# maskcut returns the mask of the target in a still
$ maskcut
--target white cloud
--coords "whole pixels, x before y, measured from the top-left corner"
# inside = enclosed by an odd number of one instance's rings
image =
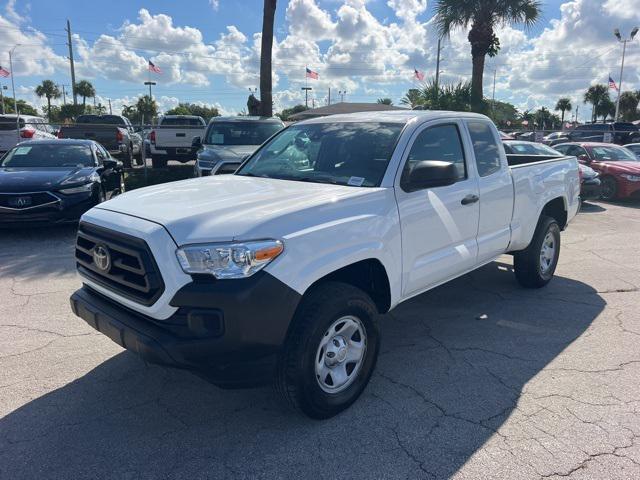
[[[214,11],[217,11],[219,8],[219,0],[209,0],[209,3],[211,7]]]

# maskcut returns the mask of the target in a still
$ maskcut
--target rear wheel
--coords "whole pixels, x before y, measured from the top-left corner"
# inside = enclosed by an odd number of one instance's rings
[[[374,369],[379,349],[379,334],[375,319],[376,307],[367,294],[351,285],[334,282],[328,282],[317,287],[305,296],[295,317],[279,363],[276,379],[276,389],[288,404],[312,418],[321,419],[330,418],[350,406],[360,395],[368,383]]]
[[[523,286],[527,288],[539,288],[544,286],[552,279],[556,269],[559,257],[560,249],[560,228],[555,219],[546,216],[542,216],[539,221],[535,231],[534,236],[530,244],[526,249],[514,254],[514,269],[517,280]]]
[[[610,201],[617,198],[618,189],[617,184],[614,178],[610,177],[605,177],[601,179],[602,184],[602,188],[601,199]]]

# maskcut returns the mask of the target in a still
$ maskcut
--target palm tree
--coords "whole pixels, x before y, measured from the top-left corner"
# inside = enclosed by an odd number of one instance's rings
[[[391,98],[380,98],[377,100],[377,104],[392,105],[393,105],[393,102]]]
[[[561,97],[557,102],[555,107],[555,111],[561,111],[561,122],[564,126],[564,121],[565,113],[566,111],[570,111],[572,110],[572,106],[571,101],[570,99],[566,97]]]
[[[585,92],[583,102],[592,104],[593,108],[592,113],[592,122],[595,122],[597,120],[597,116],[600,115],[603,108],[603,104],[606,100],[610,100],[607,85],[601,84],[593,85]]]
[[[147,119],[150,125],[152,122],[153,118],[157,116],[158,110],[156,102],[149,95],[145,95],[138,98],[136,105],[136,111],[140,114],[142,118]]]
[[[262,116],[272,117],[273,112],[272,87],[272,48],[273,40],[274,20],[277,0],[264,0],[263,15],[263,21],[261,41],[260,78],[260,97]]]
[[[407,105],[413,108],[424,103],[421,93],[419,89],[412,88],[408,90],[408,91],[400,101],[402,104]]]
[[[640,102],[640,91],[634,92],[630,91],[626,91],[620,94],[620,114],[624,121],[631,121],[635,120],[638,116],[638,106]]]
[[[485,59],[486,55],[493,57],[498,53],[500,46],[499,40],[495,33],[495,27],[507,24],[522,24],[526,27],[530,27],[538,21],[541,14],[541,3],[537,0],[437,0],[435,19],[440,35],[447,36],[457,27],[467,28],[471,26],[468,35],[468,39],[471,45],[472,63],[472,79],[471,94],[472,108],[477,111],[481,109],[483,98],[483,79]]]
[[[76,85],[76,93],[83,97],[83,111],[85,110],[86,102],[86,97],[94,97],[96,94],[96,90],[90,82],[85,80],[80,80]]]
[[[47,102],[47,117],[50,123],[51,121],[51,100],[52,98],[56,99],[60,97],[61,93],[57,85],[53,81],[49,80],[44,80],[41,84],[36,87],[35,92],[37,96],[41,98],[46,96]]]

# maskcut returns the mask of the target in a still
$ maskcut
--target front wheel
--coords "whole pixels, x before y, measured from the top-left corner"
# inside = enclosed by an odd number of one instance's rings
[[[329,282],[316,287],[305,296],[295,317],[279,362],[276,378],[276,389],[288,404],[312,418],[323,419],[332,417],[350,406],[360,395],[368,383],[375,366],[379,349],[379,334],[375,318],[377,311],[375,305],[367,294],[351,285],[335,282]]]
[[[155,169],[159,169],[166,168],[168,163],[167,160],[166,156],[160,156],[154,155],[156,156],[152,156],[152,168]]]
[[[542,216],[539,221],[535,231],[534,236],[529,246],[524,250],[514,253],[514,269],[516,278],[521,285],[527,288],[540,288],[544,286],[552,279],[556,269],[559,257],[560,249],[560,228],[556,220],[550,217]]]

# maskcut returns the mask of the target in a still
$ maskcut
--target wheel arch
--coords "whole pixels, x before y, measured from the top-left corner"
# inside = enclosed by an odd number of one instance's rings
[[[555,219],[562,230],[566,227],[568,218],[568,210],[567,205],[566,198],[562,197],[556,197],[545,204],[540,213],[539,218],[543,216],[547,216]]]
[[[386,269],[380,260],[376,258],[370,258],[358,261],[342,267],[329,273],[318,279],[309,286],[305,292],[305,294],[322,283],[330,281],[346,283],[362,290],[369,295],[380,313],[384,313],[388,312],[391,306],[391,288],[388,274]]]

